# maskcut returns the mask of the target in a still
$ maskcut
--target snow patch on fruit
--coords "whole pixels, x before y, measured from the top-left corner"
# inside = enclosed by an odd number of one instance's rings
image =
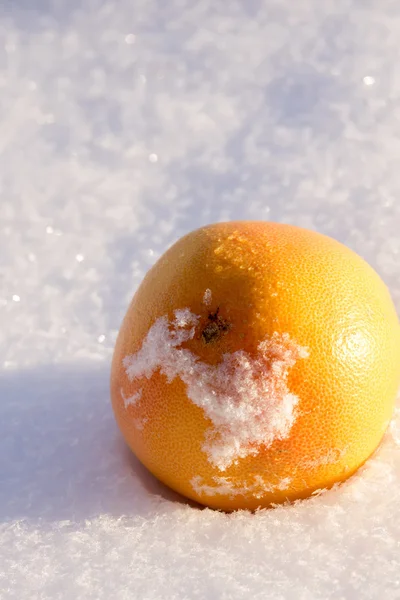
[[[124,358],[123,365],[130,381],[145,377],[149,380],[156,370],[165,375],[169,384],[178,376],[187,387],[187,394],[194,404],[201,408],[212,424],[206,435],[202,449],[207,454],[209,462],[222,471],[242,458],[258,454],[260,446],[268,447],[275,441],[287,438],[297,415],[295,410],[300,399],[288,390],[287,379],[290,370],[299,359],[305,359],[309,352],[291,339],[289,335],[276,333],[260,342],[254,356],[242,350],[224,354],[219,364],[211,365],[201,361],[198,356],[182,345],[194,339],[200,318],[188,309],[175,310],[173,322],[164,316],[157,319],[148,332],[139,351]]]
[[[122,399],[123,399],[125,408],[128,408],[128,406],[133,406],[138,403],[142,396],[142,389],[141,389],[130,397],[127,397],[124,392],[122,387],[120,391],[121,395]]]
[[[214,483],[210,485],[203,483],[202,477],[198,476],[194,477],[190,482],[194,491],[200,496],[206,496],[210,497],[218,495],[228,496],[232,499],[234,496],[243,495],[248,496],[249,494],[256,498],[261,498],[267,493],[273,493],[285,490],[289,488],[291,482],[291,478],[287,477],[275,484],[265,481],[263,477],[259,475],[255,475],[253,481],[246,481],[238,485],[231,478],[214,476],[212,479]]]

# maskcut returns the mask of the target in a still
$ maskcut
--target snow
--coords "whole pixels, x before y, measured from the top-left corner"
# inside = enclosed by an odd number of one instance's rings
[[[400,312],[400,178],[399,174],[400,104],[399,54],[400,10],[396,0],[298,0],[234,0],[227,2],[176,0],[69,0],[3,0],[0,4],[0,515],[0,597],[5,600],[133,599],[370,599],[399,597],[400,485],[399,407],[379,452],[345,485],[303,502],[253,514],[239,512],[228,515],[192,505],[153,479],[124,446],[114,421],[109,400],[109,369],[116,333],[134,291],[156,258],[182,234],[209,222],[233,219],[269,219],[304,226],[335,237],[362,255],[383,277]]]

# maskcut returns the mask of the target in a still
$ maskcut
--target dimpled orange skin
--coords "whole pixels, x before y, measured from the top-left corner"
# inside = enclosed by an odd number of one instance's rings
[[[225,510],[254,509],[310,496],[316,489],[327,488],[351,476],[377,448],[390,421],[400,380],[400,326],[388,289],[373,269],[351,250],[329,237],[294,226],[267,222],[228,222],[203,227],[183,237],[170,248],[149,271],[134,296],[120,330],[113,359],[111,379],[112,405],[118,425],[128,445],[139,459],[159,480],[189,498],[210,507]],[[150,328],[158,318],[167,315],[171,321],[175,310],[187,308],[201,317],[197,334],[184,345],[201,360],[212,365],[220,363],[223,354],[243,350],[253,355],[259,342],[275,332],[286,333],[298,344],[308,349],[308,357],[297,361],[288,374],[288,389],[299,398],[297,416],[286,439],[276,440],[268,447],[260,445],[256,455],[242,458],[222,472],[210,462],[202,447],[206,433],[213,425],[205,413],[188,398],[185,385],[178,376],[169,384],[165,376],[156,370],[149,379],[128,380],[122,359],[139,351]],[[205,343],[200,333],[219,306],[219,315],[232,325],[227,333],[211,343]],[[121,391],[129,398],[140,390],[142,395],[138,404],[125,406]],[[203,300],[206,289],[212,291],[212,303],[207,307]],[[200,489],[192,482],[197,479],[202,484]]]

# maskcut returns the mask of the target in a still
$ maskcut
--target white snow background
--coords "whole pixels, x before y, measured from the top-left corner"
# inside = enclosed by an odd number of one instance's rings
[[[311,228],[339,239],[370,261],[388,285],[400,310],[400,4],[393,0],[0,0],[0,600],[39,600],[328,599],[400,599],[400,411],[376,456],[354,477],[338,489],[292,506],[259,512],[226,514],[193,506],[156,481],[125,448],[111,413],[108,384],[110,361],[117,332],[131,296],[150,265],[176,238],[200,225],[220,220],[249,219],[282,221]]]

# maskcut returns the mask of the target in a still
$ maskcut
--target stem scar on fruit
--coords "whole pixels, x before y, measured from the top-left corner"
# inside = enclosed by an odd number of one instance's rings
[[[226,335],[232,326],[228,321],[219,316],[219,307],[217,307],[216,313],[208,313],[208,319],[209,321],[202,331],[201,336],[202,339],[205,344],[216,342],[222,335]]]

